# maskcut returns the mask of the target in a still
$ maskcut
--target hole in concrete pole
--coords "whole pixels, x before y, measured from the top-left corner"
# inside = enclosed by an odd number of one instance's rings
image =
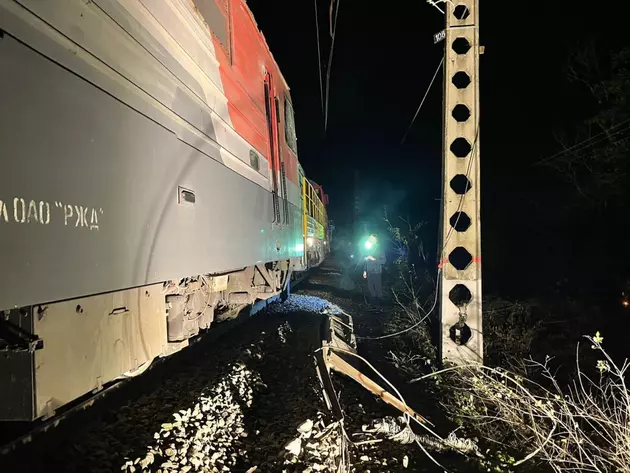
[[[472,148],[471,144],[463,137],[459,137],[454,140],[451,144],[450,149],[455,156],[459,158],[464,158],[471,152]]]
[[[458,195],[463,195],[467,193],[471,188],[472,184],[468,178],[463,174],[458,174],[451,179],[450,184],[451,189]]]
[[[464,122],[469,119],[471,114],[469,109],[466,105],[462,104],[457,104],[452,111],[452,115],[454,119],[458,122]]]
[[[471,48],[471,45],[467,38],[461,37],[459,37],[454,40],[452,44],[452,48],[455,53],[459,55],[463,55],[467,53]]]
[[[453,214],[450,218],[450,225],[458,232],[464,232],[468,230],[472,223],[470,217],[466,213],[462,211],[458,211]]]
[[[449,262],[458,270],[465,270],[472,262],[472,256],[465,248],[460,246],[455,248],[449,255]]]
[[[453,12],[454,15],[457,20],[462,21],[468,18],[470,14],[470,10],[469,9],[466,5],[460,4],[455,7],[455,8]]]
[[[469,289],[463,284],[458,284],[453,287],[449,293],[449,298],[454,305],[461,308],[469,304],[472,300],[472,295]]]
[[[459,89],[466,89],[471,82],[470,76],[467,73],[463,71],[458,71],[460,72],[455,73],[452,78],[452,82],[455,86],[455,87]]]
[[[472,332],[470,328],[467,324],[463,323],[452,326],[449,331],[449,335],[451,339],[458,345],[464,345],[469,342],[472,337]]]

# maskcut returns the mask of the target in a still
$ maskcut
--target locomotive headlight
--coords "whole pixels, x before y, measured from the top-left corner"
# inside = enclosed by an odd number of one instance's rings
[[[312,247],[314,243],[314,239],[312,237],[308,237],[307,240],[307,245],[310,247]]]

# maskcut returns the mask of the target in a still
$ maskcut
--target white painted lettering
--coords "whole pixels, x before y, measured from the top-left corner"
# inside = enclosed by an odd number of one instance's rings
[[[36,202],[32,200],[29,202],[27,218],[27,223],[31,223],[32,221],[40,223],[39,222],[39,218],[37,206]]]
[[[46,225],[50,224],[50,207],[49,203],[44,201],[40,201],[39,204],[39,209],[40,223]]]
[[[64,225],[68,227],[85,228],[98,231],[100,230],[99,214],[102,216],[104,212],[102,208],[96,208],[79,205],[64,204],[62,201],[53,201],[54,207],[59,210],[55,211],[51,211],[52,204],[46,201],[31,200],[20,197],[14,197],[12,204],[0,199],[0,223],[15,223],[19,224],[30,223],[37,223],[43,225],[49,225],[51,222],[60,221],[63,213]],[[8,217],[12,214],[12,218]]]
[[[72,205],[65,205],[64,207],[63,205],[64,211],[65,224],[67,227],[68,223],[68,220],[72,218],[74,214]]]
[[[91,214],[90,225],[90,230],[99,230],[98,219],[98,214],[96,210],[97,209],[92,208]]]
[[[82,226],[88,227],[87,212],[88,214],[88,207],[81,207],[82,211],[81,214]]]
[[[76,216],[75,227],[77,227],[81,224],[82,214],[81,209],[82,211],[82,207],[75,205],[74,207]]]
[[[3,219],[5,223],[8,223],[8,215],[7,208],[4,202],[5,201],[0,200],[0,220],[2,220]]]
[[[89,209],[87,207],[79,206],[75,205],[74,208],[75,208],[76,216],[75,227],[77,227],[82,226],[80,227],[88,226],[87,219],[87,213]]]
[[[24,223],[26,219],[26,204],[24,199],[15,197],[13,203],[13,209],[14,219],[16,223]]]

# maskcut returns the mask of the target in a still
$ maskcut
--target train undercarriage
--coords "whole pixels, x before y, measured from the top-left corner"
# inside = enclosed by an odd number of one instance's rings
[[[154,359],[171,355],[185,348],[191,340],[210,328],[212,324],[233,318],[256,302],[269,301],[289,292],[291,279],[298,275],[299,261],[285,260],[266,264],[260,264],[222,274],[207,274],[83,298],[5,310],[0,321],[0,420],[30,421],[54,416],[57,410],[86,394],[99,392],[105,386],[121,378],[142,374]]]

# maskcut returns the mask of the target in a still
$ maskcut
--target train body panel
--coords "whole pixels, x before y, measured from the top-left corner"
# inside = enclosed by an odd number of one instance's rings
[[[225,271],[264,262],[301,257],[300,199],[297,183],[286,182],[289,218],[282,225],[274,225],[274,207],[269,176],[273,172],[260,152],[258,170],[249,162],[255,150],[233,129],[219,88],[205,83],[204,103],[178,80],[185,76],[188,85],[203,82],[183,73],[176,77],[139,44],[121,44],[125,34],[95,3],[123,8],[115,2],[84,2],[77,0],[63,3],[74,8],[69,13],[52,2],[23,1],[71,38],[62,36],[25,12],[0,26],[38,49],[38,53],[9,35],[0,42],[0,60],[6,73],[0,79],[0,92],[6,112],[1,118],[0,154],[3,158],[0,222],[0,243],[5,249],[14,246],[2,263],[13,270],[1,276],[0,308],[7,308],[75,297],[138,286],[189,275]],[[128,25],[133,20],[126,16],[128,28],[157,56],[158,44]],[[180,190],[193,192],[195,202],[181,202]],[[218,64],[207,54],[206,73]],[[84,51],[70,41],[83,38]],[[180,64],[172,54],[163,63]],[[119,10],[108,11],[123,24]],[[261,73],[259,89],[263,90],[264,77]],[[83,24],[79,30],[72,18]],[[88,34],[97,27],[100,34]]]
[[[45,342],[45,349],[35,351],[35,387],[34,418],[53,414],[57,409],[88,392],[95,391],[122,375],[139,369],[167,351],[167,327],[164,323],[164,300],[162,284],[49,305],[43,314],[34,314],[34,330]],[[73,369],[68,369],[70,362]]]
[[[0,351],[0,419],[28,420],[50,414],[74,399],[181,348],[202,329],[208,329],[219,310],[231,314],[255,300],[266,300],[286,289],[292,272],[318,265],[327,254],[327,200],[320,187],[315,191],[298,164],[295,125],[289,90],[244,0],[68,0],[61,2],[30,0],[0,0],[0,104],[0,244],[3,254],[0,276]]]

